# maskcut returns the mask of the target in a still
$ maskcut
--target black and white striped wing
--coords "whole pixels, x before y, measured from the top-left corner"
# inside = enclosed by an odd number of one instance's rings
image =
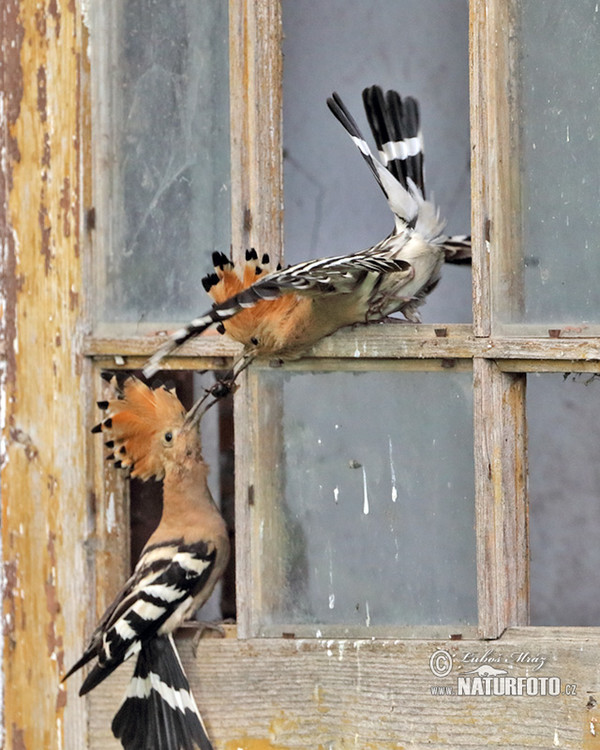
[[[146,549],[138,564],[134,573],[111,608],[111,615],[103,623],[101,638],[95,633],[92,639],[92,644],[96,643],[97,662],[88,675],[81,688],[80,695],[89,692],[123,662],[142,648],[144,644],[161,632],[169,633],[180,623],[183,613],[187,614],[193,603],[194,598],[208,581],[215,563],[216,553],[214,549],[209,550],[204,542],[186,545],[180,539],[171,543],[154,545]],[[170,621],[176,624],[171,627]]]
[[[213,750],[178,654],[171,634],[154,638],[143,645],[137,660],[135,670],[124,699],[112,723],[113,735],[122,742],[124,750],[148,750]]]
[[[409,276],[412,270],[409,263],[389,255],[379,253],[378,246],[349,255],[326,258],[303,262],[273,274],[252,286],[261,288],[265,282],[272,278],[270,286],[279,288],[282,292],[292,291],[302,294],[312,295],[352,293],[365,275],[369,273],[379,274],[400,273]]]
[[[148,361],[143,369],[144,375],[148,378],[153,376],[159,368],[161,360],[187,341],[199,335],[213,325],[225,322],[243,310],[254,306],[264,300],[274,300],[289,292],[310,296],[351,293],[368,273],[384,274],[393,273],[403,274],[408,278],[413,272],[410,264],[402,260],[377,253],[377,246],[366,251],[344,256],[339,256],[303,262],[265,276],[243,291],[227,300],[212,307],[206,314],[193,320],[185,327],[172,334],[169,338]]]

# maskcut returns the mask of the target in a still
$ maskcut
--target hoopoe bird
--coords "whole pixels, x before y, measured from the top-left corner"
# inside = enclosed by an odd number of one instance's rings
[[[64,680],[92,660],[96,660],[79,690],[82,696],[94,688],[127,659],[137,654],[135,669],[124,700],[112,722],[112,732],[128,750],[213,750],[174,644],[172,633],[208,599],[228,562],[230,547],[226,525],[211,496],[207,483],[208,467],[203,460],[199,426],[203,410],[200,402],[187,413],[175,393],[163,387],[152,389],[133,376],[124,382],[121,397],[98,404],[108,412],[106,418],[92,430],[108,437],[107,445],[113,452],[107,457],[144,481],[152,477],[163,480],[163,509],[160,523],[146,544],[132,575],[100,620],[83,655],[66,674]]]
[[[470,239],[464,236],[451,238],[443,234],[444,225],[435,206],[425,198],[423,174],[423,144],[419,121],[418,102],[409,96],[403,100],[397,92],[389,90],[385,96],[378,86],[364,89],[363,100],[368,119],[376,140],[381,161],[374,156],[353,118],[336,92],[327,101],[329,108],[345,129],[359,150],[383,192],[394,217],[394,228],[389,236],[374,246],[351,254],[308,261],[282,269],[271,270],[267,253],[260,258],[255,250],[246,251],[246,264],[239,275],[230,260],[221,253],[213,253],[214,272],[203,279],[203,285],[215,302],[212,309],[171,335],[145,365],[144,374],[148,377],[156,372],[162,359],[185,342],[213,326],[242,343],[246,360],[261,356],[289,359],[299,357],[318,341],[344,326],[381,320],[398,311],[410,322],[421,322],[418,309],[438,283],[445,258],[458,263],[470,257]]]

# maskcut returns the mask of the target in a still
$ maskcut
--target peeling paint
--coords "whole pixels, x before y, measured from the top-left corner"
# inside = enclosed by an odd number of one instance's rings
[[[282,710],[277,718],[273,719],[269,727],[271,737],[274,737],[279,734],[284,733],[297,732],[300,726],[300,719],[290,717],[287,713]]]
[[[0,172],[0,205],[7,206],[9,195],[13,187],[13,164],[18,163],[21,157],[17,140],[12,131],[12,127],[19,117],[23,95],[23,74],[20,58],[24,35],[24,28],[19,18],[19,8],[17,2],[5,2],[3,8],[3,36],[12,43],[3,45],[3,66],[4,86],[1,103],[2,107],[0,122],[5,122],[2,156],[2,168]],[[0,318],[0,337],[6,342],[4,355],[6,359],[5,384],[7,388],[13,385],[15,376],[16,304],[17,285],[14,281],[17,276],[16,269],[17,265],[18,241],[16,233],[11,226],[8,211],[0,211],[0,238],[3,270],[1,300],[4,314]]]
[[[6,373],[4,362],[0,362],[0,471],[4,468],[5,464],[8,460],[6,449],[5,433],[6,427],[6,393],[5,389]],[[4,712],[4,657],[5,621],[4,617],[0,617],[0,707],[0,747],[5,747]],[[0,534],[0,559],[2,575],[0,582],[0,591],[3,601],[6,588],[6,577],[3,563],[4,559],[3,538]],[[2,489],[0,485],[0,501],[2,498]]]
[[[24,737],[24,730],[13,722],[12,725],[12,750],[27,750],[27,748]]]
[[[55,36],[57,40],[60,36],[61,26],[61,14],[58,7],[57,0],[50,0],[48,7],[48,12],[50,16],[54,19],[55,23]],[[73,12],[73,9],[70,11]]]
[[[25,455],[28,461],[33,461],[38,457],[39,452],[32,439],[29,435],[19,428],[11,427],[9,431],[10,440],[14,443],[23,446]]]
[[[47,86],[46,71],[44,67],[40,66],[37,71],[37,108],[42,122],[46,122],[47,118]]]
[[[41,166],[45,168],[42,179],[47,180],[47,174],[46,169],[50,167],[51,161],[51,150],[50,137],[48,133],[44,133],[44,143],[41,160]]]
[[[264,738],[258,738],[242,737],[242,738],[230,740],[223,745],[224,750],[291,750],[290,746],[286,746],[272,743],[270,739]]]
[[[106,527],[109,534],[111,534],[114,530],[116,523],[115,501],[114,492],[111,492],[109,496],[109,500],[106,512]]]
[[[4,468],[9,460],[6,437],[7,431],[7,406],[6,375],[6,369],[5,362],[0,360],[0,469]],[[1,536],[0,538],[0,546],[1,544]],[[0,560],[3,558],[0,555]]]
[[[83,589],[82,548],[77,542],[85,526],[85,508],[76,501],[86,496],[85,449],[82,439],[81,379],[78,375],[78,298],[81,288],[81,267],[72,259],[80,230],[77,209],[85,166],[73,137],[87,108],[78,88],[78,49],[83,42],[75,6],[69,13],[66,0],[52,0],[37,4],[14,0],[4,0],[0,33],[4,62],[0,103],[4,132],[0,155],[0,201],[7,210],[0,212],[0,252],[3,271],[0,304],[1,337],[5,342],[3,378],[2,493],[3,611],[2,654],[5,680],[12,688],[2,694],[5,736],[0,744],[14,749],[40,747],[49,750],[81,745],[82,736],[72,739],[83,726],[84,706],[72,712],[69,741],[65,745],[65,710],[68,692],[58,683],[63,669],[65,640],[83,636],[85,604],[75,593]],[[35,711],[23,710],[31,704]]]
[[[50,239],[51,239],[51,229],[48,208],[43,204],[38,211],[38,222],[41,234],[41,247],[40,251],[44,259],[44,265],[46,276],[50,272],[53,256]]]
[[[47,545],[48,557],[51,564],[51,568],[45,582],[46,603],[46,607],[50,617],[46,629],[46,638],[48,655],[52,657],[56,660],[59,674],[64,671],[64,660],[63,639],[61,635],[57,635],[56,630],[57,617],[61,611],[61,607],[59,601],[56,588],[57,584],[56,577],[56,533],[50,531]]]
[[[68,176],[63,177],[63,185],[61,190],[60,207],[62,211],[62,221],[63,225],[62,228],[63,236],[67,238],[71,235],[70,213],[72,208],[71,203],[71,198],[70,181]]]

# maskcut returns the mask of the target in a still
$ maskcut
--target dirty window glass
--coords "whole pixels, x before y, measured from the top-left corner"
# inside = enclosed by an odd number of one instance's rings
[[[124,321],[141,325],[158,321],[184,320],[198,313],[201,276],[209,269],[212,250],[230,251],[228,36],[228,14],[225,0],[198,3],[187,0],[130,0],[126,3],[93,4],[92,16],[105,33],[94,35],[96,64],[94,139],[101,150],[95,161],[96,213],[97,242],[101,253],[97,268],[98,319],[102,322]]]
[[[546,373],[528,376],[527,405],[529,440],[530,550],[531,624],[553,626],[597,626],[600,621],[600,604],[597,594],[596,578],[600,563],[600,549],[597,541],[600,535],[600,515],[598,511],[600,491],[600,465],[597,458],[600,441],[600,376],[589,374],[567,375]]]
[[[281,594],[267,596],[260,617],[264,625],[298,623],[359,625],[364,626],[473,624],[477,621],[475,554],[471,372],[384,372],[291,374],[269,373],[266,380],[281,382],[283,455],[280,470],[284,497],[263,510],[258,557],[262,566],[261,580],[271,580],[273,568],[282,571]],[[265,409],[259,418],[273,420]]]
[[[374,0],[360,4],[337,0],[295,0],[282,3],[284,70],[283,80],[285,240],[285,261],[294,263],[314,258],[358,251],[375,244],[388,235],[393,226],[393,218],[384,196],[359,153],[326,106],[326,98],[337,90],[370,143],[375,148],[363,109],[361,90],[374,84],[416,97],[420,102],[425,151],[425,179],[429,197],[433,195],[452,235],[470,233],[470,177],[468,0]],[[472,319],[471,275],[468,268],[447,265],[441,283],[421,310],[425,322],[469,323]]]
[[[517,117],[521,125],[519,156],[521,179],[522,266],[515,269],[515,278],[524,273],[523,298],[512,321],[499,300],[500,314],[504,321],[575,326],[575,331],[584,333],[587,325],[600,322],[600,290],[597,281],[600,275],[600,216],[598,210],[600,199],[600,12],[597,0],[583,0],[574,4],[568,0],[520,0],[515,2],[519,73]]]

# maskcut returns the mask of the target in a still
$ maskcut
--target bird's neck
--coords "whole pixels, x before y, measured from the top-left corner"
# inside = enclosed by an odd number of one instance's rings
[[[195,462],[193,466],[175,468],[167,471],[163,481],[163,508],[162,521],[167,523],[175,519],[178,523],[184,518],[188,518],[196,514],[218,513],[207,484],[208,468],[203,462]]]

